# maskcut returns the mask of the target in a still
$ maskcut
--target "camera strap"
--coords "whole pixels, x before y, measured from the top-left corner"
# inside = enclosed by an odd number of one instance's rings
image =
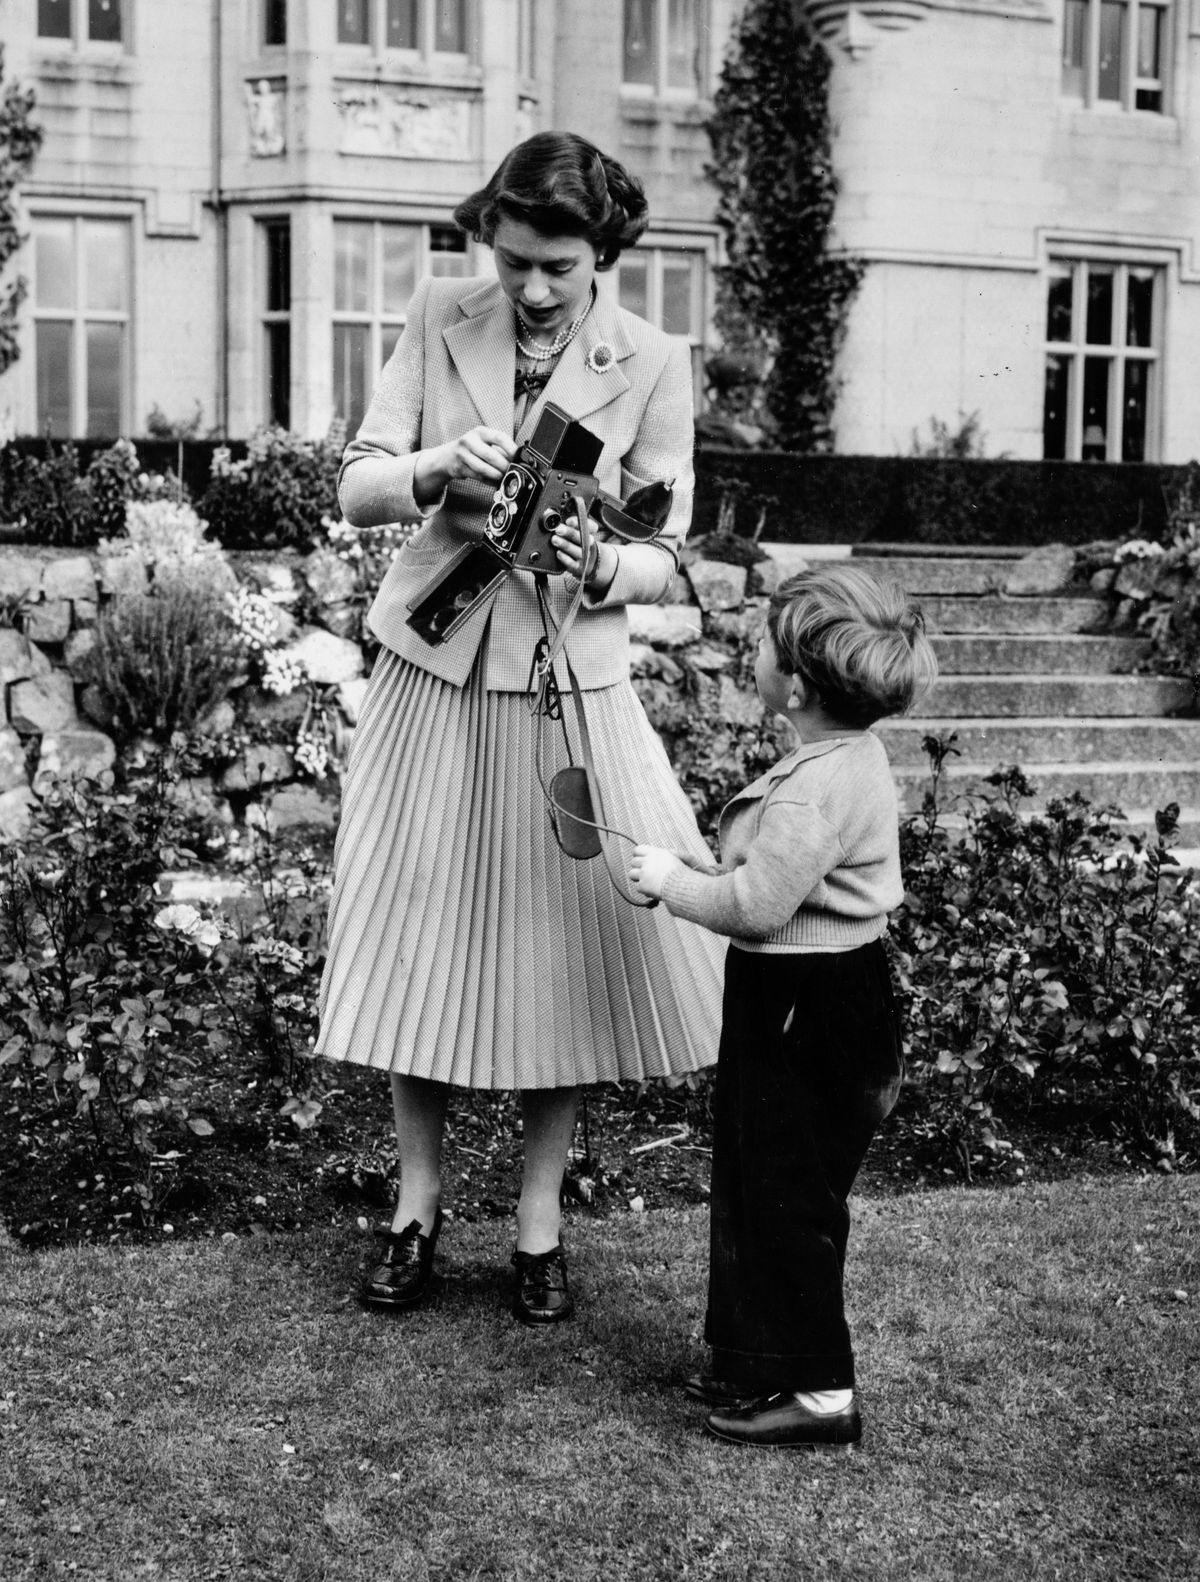
[[[542,579],[536,579],[537,600],[544,633],[535,650],[531,676],[537,722],[535,770],[550,813],[556,840],[565,854],[579,861],[602,855],[613,888],[630,905],[647,909],[658,904],[656,899],[639,895],[628,886],[616,840],[637,844],[636,838],[608,823],[592,752],[582,688],[564,649],[566,634],[580,607],[584,586],[582,578],[565,615],[554,631]],[[556,719],[561,723],[568,764],[547,781],[542,769],[544,721]],[[574,761],[553,663],[562,652],[572,692],[582,763]],[[586,568],[592,541],[583,500],[574,500],[581,536],[582,568]]]

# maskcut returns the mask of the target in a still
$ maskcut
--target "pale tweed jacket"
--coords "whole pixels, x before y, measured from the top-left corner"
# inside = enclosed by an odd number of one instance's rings
[[[721,814],[718,830],[722,857],[721,868],[704,867],[689,859],[669,876],[661,897],[672,913],[732,938],[744,950],[770,953],[847,951],[872,941],[886,932],[888,912],[899,905],[904,896],[900,865],[897,798],[885,748],[873,731],[801,745],[732,799]]]
[[[369,625],[381,642],[411,662],[458,686],[467,681],[490,617],[485,680],[489,691],[526,691],[534,647],[541,630],[531,572],[509,574],[493,598],[442,645],[430,645],[407,625],[410,605],[446,560],[467,541],[481,541],[492,487],[455,481],[434,505],[422,509],[412,494],[416,452],[445,443],[481,423],[513,434],[515,351],[513,311],[496,280],[424,280],[413,296],[404,333],[384,370],[358,434],[346,449],[339,485],[341,506],[349,522],[363,526],[395,522],[426,522],[397,556],[369,612]],[[603,598],[587,595],[565,646],[583,689],[609,686],[628,676],[627,603],[654,603],[669,591],[691,515],[693,422],[689,349],[598,294],[592,311],[514,437],[520,442],[531,434],[548,400],[579,420],[604,443],[596,474],[602,488],[623,498],[649,481],[674,481],[674,504],[665,532],[651,544],[633,545],[616,540],[620,567]],[[564,573],[547,578],[551,609],[559,620],[578,584]],[[589,369],[586,358],[601,340],[616,354],[603,372]]]

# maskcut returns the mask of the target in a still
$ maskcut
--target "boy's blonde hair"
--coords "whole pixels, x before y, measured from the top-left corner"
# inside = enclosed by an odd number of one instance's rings
[[[883,717],[906,713],[937,678],[937,660],[925,632],[923,615],[895,582],[879,579],[848,562],[835,562],[803,571],[785,580],[769,601],[767,624],[781,671],[797,675],[817,694],[827,715],[844,724],[863,729]]]

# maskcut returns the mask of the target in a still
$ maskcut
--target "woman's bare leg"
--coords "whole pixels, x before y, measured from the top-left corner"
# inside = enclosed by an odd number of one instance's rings
[[[425,1234],[431,1233],[440,1201],[440,1168],[443,1136],[449,1088],[443,1083],[401,1075],[392,1075],[391,1083],[400,1170],[400,1190],[392,1226],[393,1231],[401,1231],[415,1219],[419,1221]]]
[[[521,1095],[524,1141],[524,1162],[521,1193],[517,1208],[517,1246],[519,1251],[537,1254],[551,1250],[559,1242],[561,1189],[581,1091],[579,1087],[550,1089],[522,1090]]]

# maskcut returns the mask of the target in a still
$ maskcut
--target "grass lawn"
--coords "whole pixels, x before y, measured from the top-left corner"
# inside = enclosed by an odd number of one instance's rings
[[[23,1579],[327,1579],[332,1582],[426,1579],[858,1578],[1192,1579],[1200,1575],[1200,1324],[1200,1178],[1153,1176],[858,1200],[848,1283],[867,1436],[855,1452],[753,1452],[710,1441],[678,1381],[704,1357],[699,1340],[707,1218],[703,1208],[571,1221],[569,1242],[582,1309],[572,1325],[529,1333],[506,1316],[511,1226],[499,1221],[447,1226],[439,1261],[446,1277],[435,1303],[400,1320],[363,1313],[349,1297],[359,1245],[343,1232],[31,1254],[0,1246],[0,1578]]]

